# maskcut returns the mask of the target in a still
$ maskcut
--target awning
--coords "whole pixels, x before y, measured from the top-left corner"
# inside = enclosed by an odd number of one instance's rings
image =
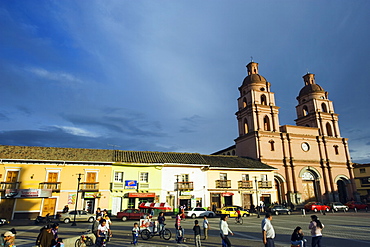
[[[228,196],[232,196],[235,194],[230,192],[226,192],[221,194],[223,195],[221,196],[225,196],[223,197]]]
[[[139,206],[140,209],[151,209],[168,210],[172,210],[172,207],[170,206],[166,203],[141,203]]]

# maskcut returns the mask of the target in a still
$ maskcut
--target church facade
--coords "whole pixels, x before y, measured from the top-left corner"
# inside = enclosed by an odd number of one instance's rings
[[[248,74],[239,88],[238,109],[236,116],[238,123],[238,131],[239,135],[235,140],[235,145],[213,154],[233,155],[253,158],[276,168],[274,179],[278,202],[287,202],[297,204],[302,204],[308,201],[316,201],[325,202],[340,201],[344,203],[351,199],[359,199],[354,182],[353,171],[347,139],[341,136],[338,121],[338,115],[334,110],[333,102],[329,100],[327,92],[315,82],[315,75],[310,73],[303,76],[304,85],[297,98],[298,102],[296,108],[297,117],[295,121],[297,126],[285,125],[279,126],[279,108],[275,103],[274,94],[271,90],[271,85],[258,71],[258,63],[250,62],[247,66]]]

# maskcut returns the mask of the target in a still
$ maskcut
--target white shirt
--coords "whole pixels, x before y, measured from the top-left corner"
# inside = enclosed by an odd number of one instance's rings
[[[99,225],[98,228],[99,231],[100,229],[100,232],[104,234],[108,233],[108,229],[110,228],[106,225],[105,226]]]
[[[208,223],[209,225],[208,220],[209,219],[204,219],[203,224],[203,228],[208,228]]]
[[[262,229],[262,230],[266,231],[266,238],[275,238],[275,232],[270,220],[266,218],[265,217],[262,221],[261,225]]]
[[[229,231],[231,233],[233,232],[229,229],[228,224],[226,221],[222,220],[220,220],[220,233],[223,235],[228,235]]]

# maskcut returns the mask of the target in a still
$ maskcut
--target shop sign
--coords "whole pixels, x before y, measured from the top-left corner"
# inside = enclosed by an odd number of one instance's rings
[[[191,191],[180,191],[180,195],[183,196],[190,196],[191,195]]]
[[[48,198],[52,196],[52,189],[6,189],[5,192],[5,197],[8,198]]]
[[[101,193],[99,191],[98,193],[94,192],[85,192],[84,197],[86,199],[92,199],[99,198],[101,197]]]
[[[150,198],[155,197],[155,193],[128,193],[128,197],[131,198]]]
[[[137,189],[137,184],[138,186],[137,180],[125,180],[125,189]]]

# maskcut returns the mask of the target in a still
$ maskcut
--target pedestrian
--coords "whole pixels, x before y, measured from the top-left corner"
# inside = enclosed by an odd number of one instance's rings
[[[207,216],[202,217],[204,218],[203,223],[204,239],[205,240],[209,239],[208,238],[208,231],[210,228],[209,222],[207,218]]]
[[[14,233],[10,231],[6,231],[3,236],[4,236],[3,241],[4,242],[3,245],[5,247],[15,247],[15,235]]]
[[[54,234],[52,233],[52,229],[50,224],[47,225],[40,229],[40,232],[36,240],[36,245],[40,247],[48,247],[52,246],[52,243],[54,239]]]
[[[163,231],[165,224],[165,220],[164,213],[162,212],[160,212],[157,219],[158,220],[159,228],[159,232]]]
[[[275,247],[274,240],[275,236],[275,232],[273,227],[271,223],[272,219],[272,217],[271,213],[267,212],[264,219],[263,219],[261,224],[263,240],[265,247]]]
[[[200,247],[201,247],[201,228],[200,228],[198,220],[195,220],[194,223],[193,231],[194,231],[195,246]]]
[[[229,229],[227,221],[228,217],[228,215],[223,215],[221,216],[220,225],[220,236],[222,240],[223,246],[231,247],[231,243],[230,240],[228,238],[228,234],[234,235],[232,231]]]
[[[186,206],[184,205],[182,206],[180,206],[181,214],[182,221],[183,219],[185,222],[186,218],[185,212]]]
[[[64,213],[68,213],[69,209],[68,205],[65,205],[62,212]]]
[[[106,219],[102,219],[99,226],[98,225],[97,242],[97,246],[103,246],[105,243],[107,239],[107,237],[111,237],[112,236],[111,231],[107,225],[107,224],[105,220]]]
[[[96,211],[96,218],[100,217],[98,216],[102,217],[103,215],[101,210],[99,206]]]
[[[95,236],[97,240],[97,238],[98,228],[100,224],[101,218],[101,216],[98,216],[94,222],[93,221],[92,228],[92,232]]]
[[[311,221],[309,225],[309,229],[311,230],[312,241],[311,242],[311,247],[317,247],[315,246],[321,247],[322,231],[322,230],[324,227],[324,226],[316,215],[311,215]]]
[[[106,214],[104,217],[104,218],[106,222],[106,226],[107,226],[110,231],[112,229],[110,228],[112,224],[112,222],[108,215]],[[107,236],[106,241],[109,242],[110,240],[110,236]]]
[[[178,243],[180,242],[179,239],[183,240],[182,239],[184,234],[184,230],[181,226],[181,217],[179,212],[176,216],[175,223],[176,234],[176,238]]]
[[[134,223],[134,226],[132,230],[132,235],[133,239],[131,243],[132,244],[137,245],[138,243],[138,238],[140,231],[140,227],[139,229],[138,223]]]
[[[54,223],[52,226],[52,230],[51,230],[54,236],[55,243],[59,242],[58,241],[58,233],[59,223]]]
[[[216,208],[216,204],[212,204],[212,211],[215,212],[216,212],[217,206]]]
[[[294,245],[300,245],[300,247],[306,247],[306,239],[304,239],[304,235],[301,227],[297,226],[294,230],[294,231],[291,236],[291,244]]]

